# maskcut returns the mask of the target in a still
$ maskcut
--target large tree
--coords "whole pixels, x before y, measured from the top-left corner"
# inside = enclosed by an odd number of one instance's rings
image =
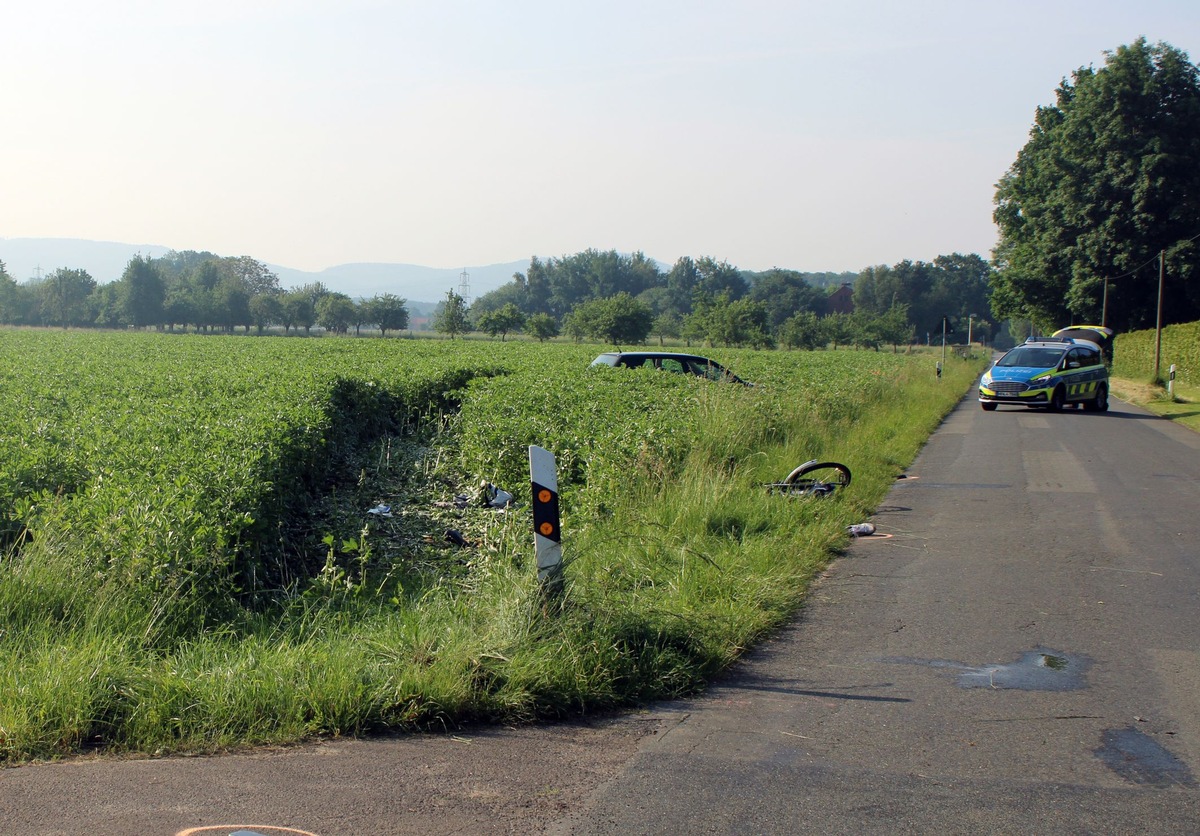
[[[130,260],[122,277],[118,282],[122,319],[124,323],[138,328],[163,324],[164,315],[163,308],[166,296],[166,286],[160,270],[153,260],[139,255]]]
[[[1194,277],[1200,264],[1200,251],[1194,239],[1200,231],[1200,72],[1185,53],[1162,42],[1151,46],[1141,39],[1107,54],[1103,68],[1080,68],[1058,87],[1056,105],[1039,107],[1029,140],[998,185],[994,217],[1000,232],[992,297],[992,309],[999,317],[1026,318],[1043,327],[1101,318],[1107,284],[1107,322],[1119,330],[1153,325],[1156,310],[1160,252],[1163,256],[1167,318],[1178,322],[1200,316],[1200,285]]]
[[[452,289],[447,291],[446,298],[439,305],[433,317],[433,328],[439,332],[446,334],[452,339],[457,335],[466,332],[469,326],[466,303],[464,298]]]
[[[609,342],[617,346],[644,343],[652,327],[653,315],[650,309],[626,292],[621,292],[613,296],[593,300],[577,305],[570,315],[570,330],[578,329],[588,336]]]
[[[96,282],[86,270],[78,269],[59,268],[50,274],[39,286],[41,294],[43,320],[47,323],[57,324],[64,328],[82,324],[89,319],[89,298],[96,286]]]
[[[508,332],[518,330],[524,326],[526,319],[525,314],[513,303],[508,303],[499,309],[487,312],[479,317],[476,324],[478,328],[493,337],[499,335],[503,342]]]
[[[826,293],[811,286],[802,273],[792,270],[773,268],[755,279],[748,295],[751,300],[762,303],[767,306],[771,327],[776,330],[786,321],[798,313],[804,311],[817,313],[823,310]]]
[[[374,297],[365,303],[364,317],[367,322],[374,323],[380,330],[381,336],[385,336],[388,331],[394,330],[398,331],[408,327],[409,323],[409,312],[407,308],[407,300],[390,293],[385,293]]]

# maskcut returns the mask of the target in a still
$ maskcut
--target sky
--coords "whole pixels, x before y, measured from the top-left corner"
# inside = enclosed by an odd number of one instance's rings
[[[562,256],[590,248],[643,253],[668,264],[683,256],[710,256],[746,270],[842,271],[960,252],[988,256],[997,239],[991,216],[995,186],[1025,143],[1038,106],[1052,103],[1061,79],[1137,38],[1167,42],[1200,61],[1200,15],[1193,0],[1031,2],[808,0],[602,0],[423,0],[41,0],[4,9],[0,72],[0,238],[77,238],[202,250],[306,270],[364,261],[453,267]]]

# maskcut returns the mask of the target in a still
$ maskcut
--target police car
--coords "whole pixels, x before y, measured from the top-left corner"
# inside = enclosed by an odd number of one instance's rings
[[[1112,336],[1111,329],[1098,326],[1077,326],[1059,330],[1052,337],[1033,337],[1003,355],[981,378],[979,386],[979,401],[984,411],[993,411],[1002,403],[1057,411],[1068,405],[1075,406],[1081,404],[1085,410],[1104,412],[1108,409],[1109,376],[1100,343]]]

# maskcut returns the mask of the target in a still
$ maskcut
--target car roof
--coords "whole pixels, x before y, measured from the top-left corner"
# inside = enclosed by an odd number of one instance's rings
[[[676,352],[650,351],[634,351],[630,352],[619,351],[615,352],[605,352],[600,356],[625,357],[629,356],[638,357],[646,357],[651,358],[655,357],[672,358],[686,358],[709,362],[708,358],[692,354]]]
[[[1060,349],[1064,351],[1075,346],[1080,346],[1092,349],[1096,351],[1101,351],[1101,347],[1095,342],[1085,339],[1062,337],[1029,337],[1020,347],[1030,347],[1050,349]]]

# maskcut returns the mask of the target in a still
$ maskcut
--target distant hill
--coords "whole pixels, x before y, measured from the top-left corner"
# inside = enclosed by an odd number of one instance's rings
[[[447,291],[452,289],[459,293],[462,272],[467,272],[471,300],[510,282],[514,272],[525,272],[528,268],[529,260],[515,262],[453,269],[435,268],[408,264],[368,263],[338,265],[318,272],[311,272],[270,265],[280,278],[281,286],[286,288],[319,282],[332,290],[342,292],[354,297],[371,297],[379,294],[390,293],[408,300],[435,303],[444,299]]]
[[[318,272],[305,271],[273,264],[267,265],[279,275],[281,287],[288,288],[318,282],[333,290],[356,298],[391,293],[411,301],[435,303],[443,299],[449,289],[459,290],[463,269],[468,273],[470,294],[474,298],[497,288],[511,280],[513,272],[524,272],[528,267],[528,260],[508,263],[460,268],[436,268],[407,264],[349,264],[334,266]],[[84,269],[101,285],[120,278],[131,259],[138,255],[158,257],[170,252],[171,248],[155,245],[140,245],[72,239],[42,238],[0,238],[0,258],[13,278],[20,282],[46,275],[59,268]]]
[[[84,269],[99,283],[104,284],[119,279],[131,259],[138,254],[149,257],[159,257],[170,251],[169,247],[71,239],[41,238],[0,238],[0,261],[4,262],[9,275],[19,282],[43,276],[59,268]]]

